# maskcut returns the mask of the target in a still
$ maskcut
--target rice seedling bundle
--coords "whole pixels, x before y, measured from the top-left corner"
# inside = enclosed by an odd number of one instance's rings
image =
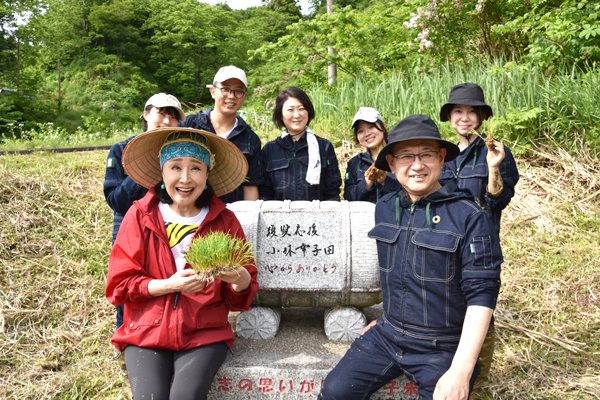
[[[185,255],[186,260],[193,268],[196,274],[196,279],[201,280],[212,281],[219,274],[231,271],[235,271],[253,261],[254,257],[254,252],[248,242],[240,238],[236,238],[227,233],[221,232],[210,232],[208,235],[194,239],[191,244]]]

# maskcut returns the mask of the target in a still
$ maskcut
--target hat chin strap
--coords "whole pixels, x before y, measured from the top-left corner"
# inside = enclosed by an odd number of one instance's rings
[[[459,137],[460,136],[466,139],[469,146],[470,144],[470,138],[474,136],[477,136],[470,133],[465,135],[459,133]]]

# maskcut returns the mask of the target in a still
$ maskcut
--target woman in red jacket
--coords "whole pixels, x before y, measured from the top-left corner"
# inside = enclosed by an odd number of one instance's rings
[[[119,351],[123,351],[134,399],[205,399],[215,375],[225,358],[227,349],[232,347],[234,337],[227,319],[228,311],[243,311],[248,309],[258,288],[254,263],[220,275],[212,282],[199,281],[182,255],[193,238],[215,231],[227,232],[236,237],[244,238],[243,230],[235,216],[217,197],[234,190],[244,180],[248,167],[244,155],[230,142],[207,132],[186,128],[162,128],[140,134],[129,143],[123,154],[123,165],[128,175],[139,184],[150,189],[145,197],[135,202],[124,218],[110,256],[106,292],[107,299],[114,305],[124,304],[124,323],[113,335],[112,342]]]

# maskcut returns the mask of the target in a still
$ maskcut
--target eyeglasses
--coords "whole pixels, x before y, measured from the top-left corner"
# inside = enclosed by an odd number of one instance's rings
[[[437,157],[440,151],[426,151],[418,154],[414,154],[406,153],[401,154],[392,156],[402,165],[408,165],[414,163],[415,159],[418,157],[421,162],[426,163],[430,163],[434,161]]]
[[[223,96],[227,97],[232,93],[233,93],[235,98],[242,98],[246,92],[247,91],[239,90],[240,89],[233,90],[227,87],[220,87],[214,86],[215,88],[220,90]]]

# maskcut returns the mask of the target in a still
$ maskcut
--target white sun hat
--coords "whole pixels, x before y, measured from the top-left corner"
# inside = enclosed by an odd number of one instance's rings
[[[379,112],[375,109],[371,107],[360,107],[358,111],[355,115],[353,119],[351,127],[354,128],[357,121],[365,121],[369,123],[374,123],[379,120],[384,123],[383,119]]]
[[[174,96],[169,94],[163,93],[159,93],[150,97],[146,103],[144,109],[149,106],[152,106],[157,108],[172,107],[176,109],[178,113],[178,119],[181,121],[185,121],[186,117],[181,107],[181,104],[178,99]]]

